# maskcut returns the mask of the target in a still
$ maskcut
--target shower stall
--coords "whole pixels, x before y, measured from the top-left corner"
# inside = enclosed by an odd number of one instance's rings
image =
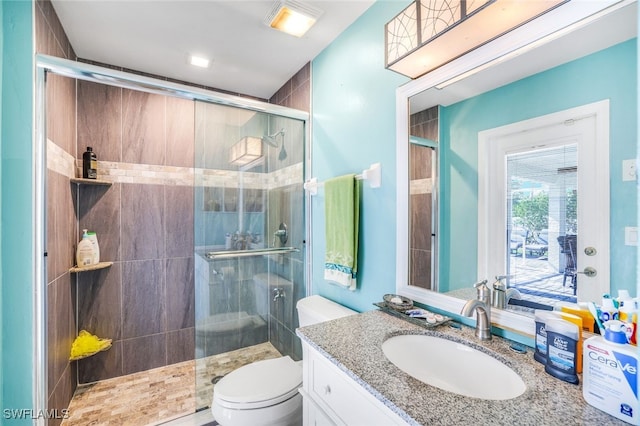
[[[35,242],[36,253],[42,254],[34,268],[40,284],[36,302],[37,408],[67,410],[75,390],[88,389],[103,381],[185,364],[193,376],[183,407],[194,413],[211,405],[214,382],[232,370],[252,361],[285,355],[301,360],[301,348],[294,331],[297,326],[296,301],[308,294],[307,204],[303,187],[308,165],[308,113],[297,110],[74,61],[38,55],[35,155],[37,223],[42,227],[41,238]],[[101,264],[86,270],[74,266],[74,253],[83,228],[95,231],[100,243]],[[76,361],[69,361],[70,345],[81,329],[112,341],[112,348]],[[78,179],[81,153],[90,145],[98,156],[98,180]]]
[[[297,323],[295,303],[305,295],[304,276],[304,192],[301,185],[304,180],[304,122],[296,119],[205,102],[195,102],[195,183],[194,212],[195,258],[195,337],[197,410],[211,404],[213,383],[228,372],[248,362],[280,355],[288,355],[295,359],[301,359],[301,348],[294,332]],[[228,357],[230,351],[239,356],[232,362],[222,366],[219,359]],[[251,354],[243,349],[253,347]]]

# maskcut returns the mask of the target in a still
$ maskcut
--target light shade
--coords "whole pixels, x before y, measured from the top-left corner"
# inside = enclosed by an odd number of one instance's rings
[[[294,0],[284,0],[276,2],[265,18],[264,23],[272,28],[276,29],[297,37],[301,37],[314,25],[318,18],[322,15],[322,11],[311,6]]]
[[[411,78],[416,78],[445,64],[543,14],[548,11],[570,0],[536,0],[532,1],[522,0],[416,0],[385,25],[385,67]]]
[[[262,139],[257,137],[245,136],[229,148],[229,163],[235,165],[240,166],[248,164],[256,160],[262,156]]]

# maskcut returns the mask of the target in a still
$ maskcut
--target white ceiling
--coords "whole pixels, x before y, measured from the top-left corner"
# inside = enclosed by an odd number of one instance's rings
[[[316,56],[373,4],[375,0],[326,0],[305,2],[324,12],[314,26],[300,39],[272,29],[262,22],[276,0],[159,0],[155,1],[131,0],[126,1],[106,0],[51,0],[78,58],[86,59],[265,99],[269,98],[302,67]],[[189,65],[187,61],[190,53],[210,58],[212,62],[210,68],[204,69]]]
[[[302,67],[316,56],[373,4],[375,0],[322,0],[305,2],[324,11],[314,27],[300,39],[272,29],[262,22],[276,0],[125,0],[52,0],[53,5],[78,57],[265,99],[269,98]],[[566,36],[453,84],[442,90],[432,89],[412,98],[411,109],[417,111],[439,104],[445,106],[490,90],[637,36],[637,6],[636,2]],[[188,54],[197,54],[211,58],[213,64],[206,70],[187,64]],[[398,0],[400,9],[403,0]]]

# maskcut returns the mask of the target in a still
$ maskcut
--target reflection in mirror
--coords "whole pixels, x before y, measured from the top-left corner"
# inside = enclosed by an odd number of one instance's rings
[[[409,176],[410,182],[409,189],[410,193],[409,200],[409,244],[410,260],[409,284],[424,289],[437,291],[436,268],[432,267],[437,263],[436,237],[437,209],[436,183],[437,171],[438,107],[434,107],[411,115],[409,158]]]
[[[515,300],[531,301],[531,308],[540,303],[549,308],[557,301],[575,301],[579,295],[580,283],[590,283],[584,274],[576,274],[589,265],[585,262],[576,264],[573,247],[566,246],[575,237],[577,168],[573,148],[570,144],[551,150],[541,150],[528,157],[527,150],[521,153],[509,152],[509,178],[504,190],[511,194],[500,205],[489,206],[488,215],[504,210],[508,222],[502,233],[488,238],[501,241],[508,270],[498,271],[486,269],[487,276],[478,276],[486,271],[478,265],[479,210],[486,200],[479,199],[479,136],[482,132],[607,100],[610,119],[611,206],[606,212],[611,215],[610,271],[597,276],[598,288],[604,285],[614,296],[620,288],[635,293],[636,271],[636,251],[615,236],[626,226],[637,226],[635,185],[620,181],[619,162],[636,156],[637,106],[636,62],[637,9],[635,0],[620,3],[586,25],[582,25],[549,42],[493,65],[462,79],[457,79],[459,71],[423,77],[398,90],[409,94],[410,128],[403,132],[405,148],[398,147],[399,159],[409,157],[409,184],[398,182],[398,188],[410,193],[404,214],[409,220],[405,228],[408,266],[398,259],[398,268],[404,267],[407,285],[398,284],[398,292],[421,302],[450,311],[459,310],[463,300],[476,297],[472,284],[480,279],[494,280],[496,275],[507,275],[508,287],[520,287],[520,293],[510,292]],[[428,164],[418,153],[423,145],[432,148],[439,167],[430,177],[434,183],[430,205],[438,215],[431,215],[417,195],[415,180],[428,178],[415,172]],[[436,111],[432,124],[437,133],[428,135],[414,125],[426,111]],[[428,234],[432,235],[431,256],[427,256],[424,241],[416,241]],[[554,289],[535,288],[536,279],[541,286],[547,278],[554,278]],[[511,304],[508,311],[530,315],[532,310]],[[497,313],[497,321],[519,321],[516,317]],[[422,289],[436,290],[456,299],[442,298]],[[411,94],[412,87],[420,87],[420,80],[434,82]],[[533,290],[559,297],[538,298]],[[578,255],[588,247],[587,241],[582,248],[578,236]],[[535,271],[527,277],[526,269],[535,262]],[[543,169],[553,173],[553,177],[536,174]],[[422,261],[430,259],[432,268],[428,272]],[[398,105],[400,113],[404,103],[399,96]],[[547,159],[546,154],[553,155],[553,164]],[[504,53],[497,50],[494,59]]]

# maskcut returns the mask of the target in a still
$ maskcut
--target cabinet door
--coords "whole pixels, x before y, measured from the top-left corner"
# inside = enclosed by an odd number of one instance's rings
[[[315,350],[308,348],[304,353],[304,366],[305,370],[303,387],[315,404],[337,425],[349,425],[386,426],[406,423],[381,402]]]
[[[308,426],[337,426],[321,408],[316,405],[316,404],[310,396],[310,395],[303,390],[299,390],[303,397],[303,425]]]

